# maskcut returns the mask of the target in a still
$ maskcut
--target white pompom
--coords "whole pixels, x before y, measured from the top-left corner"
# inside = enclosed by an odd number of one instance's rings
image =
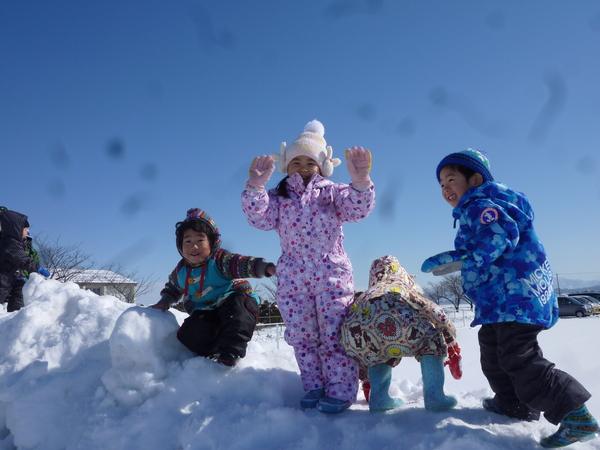
[[[321,136],[324,136],[325,131],[322,123],[315,119],[308,123],[307,124],[304,128],[304,132],[310,132],[318,134]]]

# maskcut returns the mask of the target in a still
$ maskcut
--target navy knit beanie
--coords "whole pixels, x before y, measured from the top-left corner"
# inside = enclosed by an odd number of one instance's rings
[[[455,164],[467,167],[482,175],[484,182],[490,181],[494,181],[493,177],[490,172],[490,164],[484,152],[478,149],[468,148],[468,149],[458,152],[450,154],[444,158],[442,160],[437,167],[436,174],[438,182],[440,182],[440,173],[443,167],[450,164]]]

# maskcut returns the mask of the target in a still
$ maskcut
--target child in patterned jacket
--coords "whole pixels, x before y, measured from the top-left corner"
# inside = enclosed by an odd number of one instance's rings
[[[558,321],[558,304],[553,288],[553,275],[544,249],[533,227],[534,213],[526,196],[494,180],[489,169],[489,162],[484,153],[475,148],[447,155],[438,165],[436,175],[444,198],[453,208],[453,216],[459,223],[454,250],[433,256],[423,263],[422,271],[440,275],[461,269],[464,293],[475,303],[475,318],[471,325],[481,325],[478,335],[480,347],[482,370],[495,394],[493,398],[483,399],[483,405],[486,410],[521,420],[538,420],[542,410],[548,422],[560,425],[557,432],[541,440],[540,444],[547,448],[561,447],[593,437],[598,431],[598,424],[584,404],[592,395],[572,376],[555,368],[554,364],[544,358],[537,339],[538,334],[543,330],[551,327]]]
[[[341,339],[347,353],[359,362],[363,389],[371,411],[383,411],[392,409],[403,404],[402,400],[391,398],[388,392],[391,382],[392,368],[398,365],[404,357],[413,357],[419,361],[423,380],[424,403],[427,410],[446,410],[454,408],[457,403],[455,398],[444,395],[444,365],[449,365],[452,376],[458,380],[462,377],[460,349],[456,340],[456,329],[441,307],[427,299],[417,288],[413,279],[392,254],[374,260],[370,269],[369,288],[359,296],[351,306],[342,328]],[[370,395],[364,388],[367,380],[370,384]],[[443,363],[448,355],[450,360]]]
[[[267,262],[263,259],[231,253],[221,248],[220,235],[217,226],[207,213],[197,208],[188,210],[185,221],[176,223],[176,243],[178,251],[183,257],[170,275],[169,279],[161,293],[161,300],[152,307],[166,312],[170,306],[183,298],[185,309],[190,315],[183,323],[177,333],[178,340],[190,350],[198,355],[216,359],[218,363],[230,367],[235,366],[239,358],[243,358],[246,354],[247,344],[252,337],[258,318],[258,305],[260,301],[245,278],[269,277],[275,274],[275,264]]]
[[[250,176],[242,195],[242,208],[250,225],[265,231],[276,230],[279,235],[282,253],[277,264],[277,304],[286,325],[285,339],[294,349],[306,395],[300,400],[301,406],[331,413],[341,413],[355,401],[358,388],[358,368],[356,362],[345,354],[340,341],[340,327],[353,296],[354,285],[351,263],[343,248],[342,223],[357,222],[370,215],[375,203],[375,192],[369,176],[371,161],[371,152],[357,146],[346,151],[347,166],[352,180],[351,184],[335,183],[325,178],[331,175],[334,167],[340,164],[340,159],[332,159],[332,148],[325,143],[323,125],[315,120],[306,125],[303,133],[288,147],[282,142],[280,154],[255,158],[250,169]],[[278,160],[278,170],[287,175],[276,188],[266,191],[264,187],[275,169],[274,160]]]

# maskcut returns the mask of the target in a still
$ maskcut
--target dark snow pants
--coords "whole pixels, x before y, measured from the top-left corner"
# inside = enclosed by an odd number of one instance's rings
[[[196,310],[189,317],[185,319],[177,334],[179,341],[193,352],[206,357],[222,353],[229,353],[242,358],[246,355],[247,344],[251,339],[258,321],[259,309],[256,299],[241,292],[236,292],[228,296],[222,305],[213,310]]]
[[[545,359],[536,337],[544,328],[540,326],[515,322],[504,322],[482,325],[478,335],[482,370],[501,405],[511,405],[515,408],[528,409],[533,412],[543,411],[546,419],[556,425],[570,412],[586,402],[592,396],[577,380],[567,373],[555,368],[555,364]]]
[[[24,306],[23,294],[22,290],[25,282],[18,273],[13,273],[5,271],[0,271],[0,303],[8,302],[7,308],[7,312],[11,312],[19,310]]]

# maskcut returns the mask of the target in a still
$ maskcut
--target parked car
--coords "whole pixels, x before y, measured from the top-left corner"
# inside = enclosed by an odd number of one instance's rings
[[[600,314],[600,301],[595,298],[590,296],[578,295],[571,295],[569,296],[579,300],[592,306],[593,314]]]
[[[583,292],[578,292],[566,294],[569,296],[578,296],[582,295],[583,296],[587,296],[592,297],[598,300],[600,300],[600,292],[589,292],[581,291]]]
[[[559,316],[575,316],[579,317],[590,316],[592,313],[592,308],[589,304],[585,304],[573,297],[563,296],[558,296],[559,312]]]

